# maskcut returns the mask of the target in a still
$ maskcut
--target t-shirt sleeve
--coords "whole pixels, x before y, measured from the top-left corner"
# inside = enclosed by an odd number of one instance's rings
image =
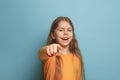
[[[77,75],[77,80],[82,80],[82,65],[83,64],[79,63],[79,67]]]
[[[50,57],[47,55],[46,47],[48,46],[43,46],[45,47],[42,47],[39,51],[38,55],[40,60],[44,62],[45,61]]]

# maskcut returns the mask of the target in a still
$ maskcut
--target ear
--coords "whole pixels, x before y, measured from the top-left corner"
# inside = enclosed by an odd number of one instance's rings
[[[55,39],[55,36],[52,32],[51,35],[52,39]]]

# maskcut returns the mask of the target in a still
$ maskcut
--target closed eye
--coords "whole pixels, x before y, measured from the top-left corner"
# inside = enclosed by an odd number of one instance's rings
[[[64,30],[60,29],[57,31],[61,31],[60,32]]]
[[[72,32],[72,29],[68,29],[69,32]]]

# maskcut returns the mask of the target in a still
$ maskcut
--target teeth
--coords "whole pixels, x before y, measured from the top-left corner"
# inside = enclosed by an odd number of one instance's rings
[[[70,38],[61,38],[64,40],[68,40]]]
[[[65,39],[69,39],[67,38],[62,38]]]

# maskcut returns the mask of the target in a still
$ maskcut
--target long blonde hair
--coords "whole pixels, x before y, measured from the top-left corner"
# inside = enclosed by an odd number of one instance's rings
[[[51,25],[51,27],[48,37],[47,45],[51,44],[56,43],[55,39],[53,39],[51,35],[52,35],[52,32],[53,34],[56,28],[57,28],[60,21],[64,21],[68,22],[71,26],[73,30],[73,38],[69,45],[69,48],[70,52],[75,54],[79,59],[82,65],[82,72],[80,73],[84,74],[81,76],[85,75],[84,72],[84,66],[81,53],[79,47],[78,48],[78,44],[74,31],[74,27],[71,20],[67,17],[60,16],[56,18]],[[58,56],[56,56],[56,68],[55,75],[54,79],[56,80],[60,80],[59,79],[61,75],[60,76],[61,70],[60,59],[59,61],[60,57]]]

